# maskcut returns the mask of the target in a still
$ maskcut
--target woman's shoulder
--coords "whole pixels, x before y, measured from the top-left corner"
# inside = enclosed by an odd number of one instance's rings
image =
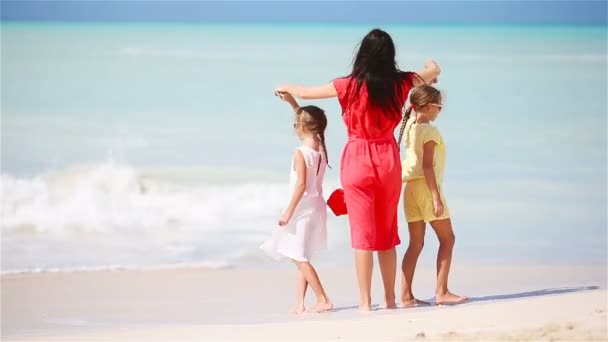
[[[402,81],[406,83],[408,83],[414,85],[416,80],[420,80],[420,81],[424,82],[422,78],[418,73],[411,71],[399,71],[399,75]]]
[[[349,82],[354,77],[351,75],[347,75],[345,76],[341,76],[334,78],[333,82]]]
[[[349,76],[344,76],[336,78],[332,81],[336,90],[338,93],[346,91],[353,78],[352,76],[348,75]]]
[[[419,76],[416,72],[408,71],[400,71],[399,75],[401,80],[401,86],[403,94],[406,98],[409,94],[410,90],[418,84],[423,83],[425,83],[424,82],[420,75]]]
[[[332,82],[336,90],[337,96],[340,104],[342,108],[346,108],[349,103],[349,90],[351,86],[351,82],[354,78],[350,75],[348,76],[340,77],[333,80]]]

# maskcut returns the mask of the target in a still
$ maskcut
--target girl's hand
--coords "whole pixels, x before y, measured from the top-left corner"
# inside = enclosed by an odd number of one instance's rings
[[[275,87],[274,94],[277,96],[281,96],[278,94],[281,94],[286,93],[291,94],[290,88],[291,88],[290,86],[286,85],[282,85],[276,88]]]
[[[275,90],[275,95],[279,97],[282,100],[288,103],[297,114],[299,107],[299,106],[292,94],[284,90],[279,90],[282,89],[286,89],[286,87],[280,87]]]
[[[442,216],[444,211],[444,207],[440,197],[434,197],[433,199],[434,213],[436,217],[440,217]]]
[[[283,226],[287,225],[291,218],[291,217],[292,216],[287,213],[283,213],[279,219],[278,221],[278,225],[282,227]]]
[[[291,104],[292,103],[296,102],[294,98],[290,93],[286,92],[275,91],[275,95],[279,97],[282,100],[287,102]]]

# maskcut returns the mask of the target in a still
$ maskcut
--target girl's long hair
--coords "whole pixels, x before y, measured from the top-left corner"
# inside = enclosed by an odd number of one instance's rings
[[[409,96],[410,106],[405,111],[403,117],[399,134],[398,144],[400,147],[404,132],[405,132],[405,141],[408,145],[409,130],[413,122],[410,122],[411,112],[417,108],[421,108],[431,103],[440,104],[442,95],[440,91],[434,87],[429,85],[421,85],[412,89]]]

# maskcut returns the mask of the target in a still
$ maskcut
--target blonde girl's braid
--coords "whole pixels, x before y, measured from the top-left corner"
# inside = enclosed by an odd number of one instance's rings
[[[409,119],[414,108],[414,107],[411,103],[410,106],[405,110],[402,121],[399,134],[398,145],[400,148],[403,135],[403,134],[406,128],[407,127],[409,132],[409,127],[406,126]],[[423,84],[425,83],[424,79],[419,75],[416,73],[414,73],[407,72],[403,74],[408,77],[412,80],[411,82],[413,85],[413,79],[415,78]],[[406,140],[407,142],[407,138],[406,136]]]
[[[417,110],[431,103],[439,103],[441,99],[441,92],[432,86],[424,84],[416,87],[411,90],[409,98],[410,102],[410,107],[405,111],[399,135],[398,144],[400,147],[404,132],[405,132],[405,142],[407,146],[409,138],[409,131],[414,121],[409,122],[410,117],[413,110]]]
[[[413,106],[411,104],[406,110],[403,116],[403,117],[400,129],[398,142],[398,146],[401,146],[401,142],[403,137],[403,134],[407,125],[407,123],[410,117],[413,110]],[[408,130],[409,132],[409,128],[408,126]],[[407,142],[407,137],[406,140]]]

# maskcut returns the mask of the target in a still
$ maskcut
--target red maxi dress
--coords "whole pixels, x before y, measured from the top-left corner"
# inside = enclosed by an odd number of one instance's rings
[[[357,81],[350,76],[333,80],[342,110],[342,118],[347,128],[348,140],[342,154],[340,175],[349,219],[351,236],[351,245],[353,249],[380,251],[392,248],[400,243],[397,220],[397,210],[401,191],[402,177],[400,154],[394,135],[395,128],[400,124],[402,116],[400,111],[388,117],[381,109],[371,105],[369,101],[366,84],[364,82],[357,93]],[[405,73],[400,91],[396,94],[399,108],[402,108],[413,85],[414,73]]]

